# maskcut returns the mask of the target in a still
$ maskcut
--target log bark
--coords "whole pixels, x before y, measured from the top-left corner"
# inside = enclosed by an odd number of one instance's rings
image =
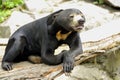
[[[118,29],[120,25],[120,20],[116,20],[118,21],[114,21],[109,24],[107,24],[105,25],[91,30],[81,33],[81,35],[80,35],[82,40],[84,53],[82,54],[81,54],[75,58],[75,65],[78,65],[83,62],[90,59],[91,58],[104,54],[106,54],[113,51],[118,50],[120,50],[120,30]],[[14,69],[12,71],[6,72],[8,71],[2,71],[4,70],[0,69],[0,79],[13,80],[24,80],[28,79],[41,80],[39,79],[44,80],[50,80],[54,79],[59,76],[63,74],[64,74],[62,69],[62,65],[52,66],[45,65],[44,63],[42,64],[32,64],[28,62],[20,62],[22,63],[18,63],[13,65]],[[0,43],[0,44],[5,45],[6,45],[7,41],[3,43]],[[0,58],[0,62],[2,57],[2,55]],[[67,75],[69,75],[68,73]]]

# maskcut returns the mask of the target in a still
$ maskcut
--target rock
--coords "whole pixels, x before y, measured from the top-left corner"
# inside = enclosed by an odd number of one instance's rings
[[[62,2],[65,0],[47,0],[48,4],[52,6],[57,6]]]
[[[0,26],[0,38],[8,38],[10,35],[10,27],[8,26]]]
[[[115,19],[117,20],[113,20],[99,27],[97,27],[93,29],[80,33],[81,37],[81,41],[84,42],[86,42],[95,41],[93,42],[98,41],[104,39],[113,35],[114,34],[119,34],[120,33],[120,29],[117,28],[120,26],[120,19]],[[97,33],[98,33],[100,34],[96,36]],[[113,31],[113,29],[114,29],[114,30]]]
[[[34,20],[30,15],[17,11],[14,11],[11,15],[9,19],[5,22],[0,25],[5,26],[9,26],[10,28],[10,30],[11,34],[21,26],[30,22]]]
[[[106,4],[107,3],[109,5],[110,5],[116,8],[120,8],[120,0],[104,0]]]
[[[23,0],[25,1],[25,5],[28,10],[34,12],[51,12],[53,10],[51,6],[48,5],[45,0]]]
[[[56,80],[63,80],[64,77],[64,80],[112,80],[107,73],[108,72],[106,72],[100,68],[99,67],[99,66],[91,64],[84,64],[86,65],[82,65],[76,66],[72,72],[70,77],[65,76],[64,74],[61,76],[55,79]]]
[[[107,55],[107,58],[105,62],[104,60],[104,64],[105,70],[109,72],[110,74],[111,76],[112,74],[113,79],[116,80],[120,80],[120,50],[116,51],[114,51],[108,54],[110,55]]]
[[[34,20],[31,16],[25,13],[20,12],[18,11],[14,11],[11,15],[7,22],[8,25],[12,25],[21,26],[30,22]]]

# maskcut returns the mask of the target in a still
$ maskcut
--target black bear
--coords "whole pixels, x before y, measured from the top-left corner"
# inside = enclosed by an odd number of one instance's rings
[[[5,54],[3,57],[2,64],[2,68],[7,71],[12,70],[12,63],[14,62],[26,60],[29,60],[35,63],[38,63],[40,59],[41,57],[42,62],[43,62],[50,65],[55,65],[59,64],[63,62],[63,68],[64,72],[71,72],[74,66],[74,58],[78,55],[83,52],[82,47],[81,41],[79,36],[79,32],[84,26],[85,18],[83,14],[80,10],[72,8],[73,9],[69,9],[61,10],[57,11],[47,16],[30,23],[27,24],[18,29],[10,38],[7,45],[5,50]],[[56,55],[54,55],[54,52],[56,48],[62,44],[66,44],[69,45],[70,50],[66,51],[67,50],[62,51],[60,54]],[[34,60],[38,60],[38,61],[34,61]],[[30,57],[33,56],[35,57]]]

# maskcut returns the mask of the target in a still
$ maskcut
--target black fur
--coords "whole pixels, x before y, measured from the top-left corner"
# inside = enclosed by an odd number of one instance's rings
[[[81,41],[79,35],[78,31],[72,28],[77,26],[79,25],[74,26],[72,26],[69,24],[71,20],[69,16],[69,15],[74,13],[79,14],[83,14],[77,9],[67,9],[65,10],[60,10],[53,13],[47,16],[30,23],[25,25],[17,30],[10,38],[7,45],[5,52],[5,54],[2,61],[2,68],[5,70],[12,70],[12,63],[18,61],[27,60],[29,55],[36,55],[41,57],[43,62],[50,65],[55,65],[59,64],[63,62],[64,73],[65,72],[69,72],[73,69],[74,65],[74,58],[78,55],[83,52],[82,49]],[[59,54],[58,55],[54,55],[54,52],[57,47],[61,45],[62,44],[68,44],[70,48],[70,50],[68,51],[63,51]],[[64,34],[69,33],[67,32],[72,31],[70,35],[64,40],[57,40],[56,35],[56,34],[60,29],[61,31],[61,33]],[[84,21],[82,21],[81,19],[81,23],[78,24],[80,25],[82,24],[83,26]],[[83,19],[84,20],[84,16],[82,15],[81,15]],[[80,22],[80,20],[78,21]]]

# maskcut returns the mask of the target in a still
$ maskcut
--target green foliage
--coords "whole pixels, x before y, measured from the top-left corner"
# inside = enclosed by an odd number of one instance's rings
[[[23,0],[3,0],[2,5],[1,4],[0,8],[5,9],[11,9],[18,6],[19,5],[24,3]]]
[[[4,21],[11,13],[12,11],[10,10],[22,4],[24,4],[24,1],[22,0],[0,0],[1,1],[0,4],[0,23]]]
[[[2,0],[0,0],[0,6],[2,4]]]
[[[6,18],[7,20],[8,15],[9,17],[12,11],[8,10],[0,10],[0,23],[3,22]]]
[[[94,4],[103,4],[104,2],[104,0],[95,0]]]

